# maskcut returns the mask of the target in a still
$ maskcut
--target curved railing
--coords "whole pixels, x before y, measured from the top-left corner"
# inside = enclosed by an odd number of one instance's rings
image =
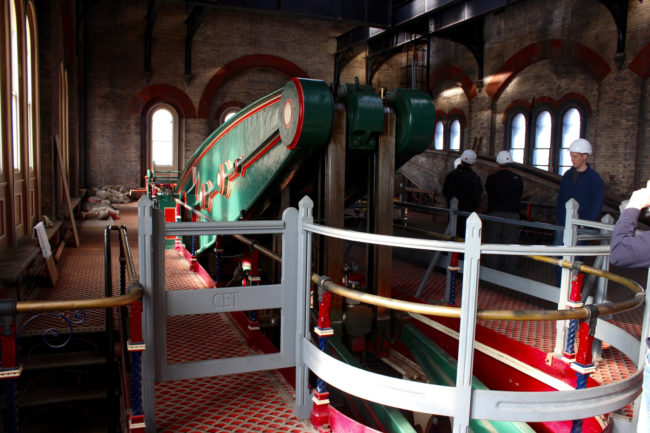
[[[642,369],[620,381],[591,388],[551,392],[516,392],[471,389],[474,337],[477,320],[568,320],[593,319],[595,338],[605,341],[639,364],[640,345],[636,338],[598,316],[616,314],[639,307],[645,300],[645,291],[636,282],[609,272],[549,256],[592,256],[609,254],[609,246],[518,246],[495,244],[481,244],[480,235],[481,220],[474,214],[467,221],[467,235],[464,242],[429,240],[370,234],[328,227],[312,223],[310,199],[302,199],[300,212],[305,245],[303,252],[308,252],[313,234],[342,239],[349,241],[430,251],[440,251],[464,253],[463,293],[461,308],[417,303],[385,298],[340,286],[325,276],[320,276],[311,272],[309,259],[304,264],[304,276],[319,288],[319,295],[327,291],[368,304],[421,314],[460,318],[458,361],[456,387],[413,382],[384,376],[350,366],[331,357],[308,340],[304,340],[302,357],[305,364],[323,381],[343,391],[371,401],[402,409],[454,417],[454,432],[464,431],[470,419],[535,422],[560,421],[588,418],[612,412],[634,401],[641,391]],[[598,304],[570,309],[531,311],[495,310],[477,310],[478,277],[481,254],[513,254],[527,255],[556,266],[595,275],[621,284],[632,291],[633,296],[620,302]]]
[[[549,310],[477,310],[476,316],[478,320],[501,320],[534,321],[584,319],[588,319],[595,315],[601,316],[625,312],[637,307],[644,303],[645,293],[640,285],[632,280],[610,272],[595,269],[585,265],[580,265],[579,270],[583,272],[600,276],[621,284],[631,289],[636,294],[628,300],[612,303],[591,304],[593,307],[579,307],[575,309]],[[312,273],[311,281],[331,293],[367,304],[407,312],[451,318],[461,318],[460,307],[436,305],[406,301],[378,296],[352,289],[336,284],[328,277]],[[570,269],[572,264],[563,260],[553,259]]]

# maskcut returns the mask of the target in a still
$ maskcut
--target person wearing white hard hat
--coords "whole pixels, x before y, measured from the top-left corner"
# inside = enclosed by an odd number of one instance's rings
[[[556,211],[557,225],[565,226],[566,202],[572,198],[579,203],[578,218],[595,221],[599,219],[604,200],[604,191],[603,182],[599,174],[593,169],[587,161],[592,152],[592,145],[586,139],[580,138],[572,142],[569,148],[570,156],[573,165],[563,176],[561,180],[557,198]],[[563,232],[556,230],[554,242],[557,246],[563,244]],[[560,280],[561,268],[555,267],[557,284]]]
[[[471,213],[477,210],[481,201],[481,196],[483,191],[482,182],[479,176],[473,171],[471,167],[476,161],[476,153],[472,150],[468,149],[463,152],[460,157],[460,163],[456,169],[452,171],[446,176],[443,187],[443,192],[449,204],[450,200],[455,197],[458,201],[458,210]],[[457,225],[457,236],[464,237],[466,216],[459,215]]]
[[[487,207],[487,215],[505,219],[520,220],[520,204],[524,186],[521,176],[513,172],[509,167],[513,162],[512,156],[506,149],[497,154],[496,161],[499,165],[499,169],[487,177],[485,185],[488,198]],[[519,244],[520,229],[518,225],[494,221],[485,221],[485,243]],[[511,273],[516,273],[519,267],[520,256],[512,255],[498,255],[490,254],[482,257],[482,261],[485,266]]]

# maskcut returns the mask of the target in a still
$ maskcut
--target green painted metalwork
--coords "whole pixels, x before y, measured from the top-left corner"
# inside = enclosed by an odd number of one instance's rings
[[[441,385],[454,386],[456,379],[456,360],[422,333],[412,324],[406,324],[403,329],[402,340],[425,373],[430,382]],[[493,421],[470,419],[470,430],[475,433],[492,433],[496,432],[507,433],[533,433],[534,431],[528,424],[520,422]],[[477,379],[472,378],[472,389],[488,389],[485,385]]]
[[[203,212],[218,221],[230,221],[256,216],[255,205],[270,192],[270,187],[288,181],[310,154],[328,142],[333,124],[333,99],[330,89],[323,81],[293,78],[282,88],[260,99],[242,110],[213,132],[194,153],[177,179],[175,194],[188,205]],[[389,94],[387,101],[394,107],[397,117],[397,131],[396,150],[398,166],[426,148],[431,141],[435,127],[435,112],[431,98],[423,91],[397,89]],[[371,87],[359,85],[358,80],[353,84],[342,85],[338,94],[345,101],[347,114],[348,147],[353,149],[375,150],[378,135],[383,129],[384,107],[380,96],[373,92]],[[212,245],[216,238],[212,236],[200,236],[196,254]],[[148,187],[161,180],[156,178],[157,174],[152,170],[147,177]],[[190,220],[186,214],[182,220]]]
[[[390,433],[416,433],[415,429],[404,416],[401,411],[397,409],[361,399],[350,395],[349,398],[352,403],[360,414],[365,418],[366,423],[376,420],[381,424],[382,431]],[[352,353],[350,353],[341,341],[337,338],[330,338],[327,343],[339,359],[356,368],[362,368]]]
[[[381,132],[383,128],[384,114],[384,107],[380,96],[374,92],[371,86],[364,85],[360,85],[357,78],[354,84],[349,83],[343,85],[339,88],[338,95],[345,102],[347,118],[347,147],[351,149],[375,150],[377,145],[377,134]]]
[[[394,108],[396,115],[396,167],[400,167],[412,157],[424,151],[431,143],[435,130],[435,108],[431,98],[425,91],[398,88],[388,93],[385,101]]]
[[[290,172],[314,150],[324,145],[329,139],[333,118],[333,99],[329,88],[323,81],[293,78],[282,88],[255,102],[239,112],[210,135],[191,157],[178,181],[176,192],[183,201],[207,214],[216,221],[233,221],[245,216],[257,200],[265,194],[270,184],[280,176],[290,176]],[[198,253],[210,246],[215,240],[215,236],[201,236]]]

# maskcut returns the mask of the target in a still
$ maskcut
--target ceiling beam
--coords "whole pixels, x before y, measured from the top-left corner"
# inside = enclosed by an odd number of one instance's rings
[[[390,28],[386,29],[375,29],[374,34],[370,34],[370,29],[366,31],[354,29],[337,37],[337,53],[350,52],[360,46],[368,49],[368,56],[375,58],[369,64],[374,70],[367,71],[367,76],[371,77],[383,62],[405,45],[412,43],[427,41],[430,36],[445,37],[465,45],[471,51],[478,63],[479,79],[483,79],[483,19],[476,19],[489,13],[496,12],[523,0],[408,0],[400,3],[392,8]],[[451,30],[460,26],[457,30]]]
[[[191,80],[192,74],[192,46],[193,38],[200,27],[207,13],[207,8],[204,6],[193,6],[186,20],[186,28],[187,28],[185,44],[185,75],[188,80]]]
[[[617,51],[615,55],[615,62],[620,70],[624,62],[625,56],[626,38],[629,2],[628,0],[599,0],[609,11],[613,18],[617,28]]]
[[[162,6],[163,0],[149,0],[147,8],[146,23],[146,28],[144,40],[144,73],[152,73],[151,62],[151,55],[152,35],[158,13]]]
[[[317,0],[221,0],[217,2],[209,0],[168,0],[180,2],[187,5],[198,5],[243,10],[252,10],[304,16],[349,21],[372,26],[387,27],[390,23],[390,16],[392,0],[331,0],[327,1]]]

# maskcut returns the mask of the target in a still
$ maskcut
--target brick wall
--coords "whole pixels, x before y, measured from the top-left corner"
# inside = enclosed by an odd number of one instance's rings
[[[579,94],[592,109],[587,121],[586,137],[595,146],[591,164],[602,175],[607,192],[624,197],[650,177],[649,125],[650,111],[647,77],[643,78],[627,66],[650,42],[650,3],[630,2],[625,54],[621,65],[617,64],[617,29],[611,14],[601,3],[587,0],[566,0],[550,2],[540,0],[523,2],[510,6],[500,13],[486,16],[484,28],[485,47],[484,82],[478,79],[476,61],[465,47],[448,40],[434,38],[430,60],[432,72],[444,68],[459,68],[470,78],[479,91],[473,99],[468,98],[466,93],[454,93],[466,96],[464,101],[445,96],[452,89],[462,87],[457,79],[449,78],[444,82],[436,82],[432,91],[437,109],[447,111],[453,106],[465,111],[469,120],[463,145],[470,148],[476,137],[483,137],[480,155],[492,158],[504,145],[504,114],[513,101],[521,100],[529,102],[544,100],[559,103],[566,94]],[[449,168],[448,161],[435,152],[430,152],[416,161],[418,166],[428,165],[440,178]],[[537,195],[548,200],[548,188],[539,186]],[[510,80],[501,81],[513,71]]]
[[[164,2],[155,24],[152,43],[151,74],[143,73],[143,60],[146,2],[122,2],[102,1],[94,4],[87,12],[89,73],[88,106],[88,182],[92,185],[121,183],[131,186],[140,184],[141,148],[142,135],[140,113],[129,113],[130,102],[141,90],[152,85],[163,84],[175,87],[186,94],[198,110],[202,94],[217,70],[241,57],[261,54],[279,57],[304,70],[310,77],[332,82],[333,58],[336,47],[335,36],[350,28],[350,24],[305,18],[287,18],[276,15],[215,9],[207,14],[193,40],[192,63],[192,77],[185,77],[185,5]],[[289,77],[273,69],[253,68],[240,71],[222,85],[209,106],[211,115],[224,103],[236,101],[246,105],[284,85]],[[186,161],[217,125],[212,118],[196,118],[184,120],[185,147],[183,157]]]
[[[594,146],[593,166],[600,172],[610,192],[625,195],[650,175],[648,145],[650,141],[648,80],[629,68],[629,64],[650,42],[650,3],[629,2],[630,7],[625,55],[620,69],[616,62],[617,30],[612,16],[601,3],[588,0],[562,0],[553,2],[531,0],[510,6],[499,13],[486,16],[484,28],[485,49],[484,76],[480,81],[476,60],[467,48],[448,39],[433,37],[431,43],[430,72],[443,71],[431,89],[438,111],[462,110],[467,121],[462,146],[469,147],[481,141],[480,155],[492,158],[504,145],[504,115],[513,102],[546,99],[559,103],[566,94],[580,94],[591,108],[586,135]],[[87,176],[89,185],[116,183],[138,185],[140,180],[142,130],[139,113],[129,113],[130,102],[142,89],[159,84],[172,86],[187,95],[198,111],[202,94],[217,70],[241,57],[259,54],[277,56],[303,70],[311,77],[331,82],[334,70],[335,36],[352,27],[349,23],[298,17],[287,18],[273,14],[232,11],[221,9],[208,13],[193,41],[192,77],[184,76],[185,34],[185,6],[180,4],[164,3],[153,30],[151,74],[143,73],[143,60],[146,2],[122,2],[100,1],[87,6],[88,109]],[[254,68],[238,72],[219,88],[210,105],[211,114],[223,104],[235,101],[247,104],[283,85],[287,76],[272,69]],[[408,84],[408,55],[402,51],[381,66],[373,78],[372,85],[389,89]],[[185,147],[183,156],[186,160],[216,126],[214,119],[198,117],[184,120]],[[341,83],[352,82],[356,76],[365,85],[365,55],[364,51],[345,64],[341,72]],[[439,153],[429,152],[420,163],[440,176],[449,169],[449,158],[441,158]],[[506,81],[499,82],[506,64],[521,67]]]

